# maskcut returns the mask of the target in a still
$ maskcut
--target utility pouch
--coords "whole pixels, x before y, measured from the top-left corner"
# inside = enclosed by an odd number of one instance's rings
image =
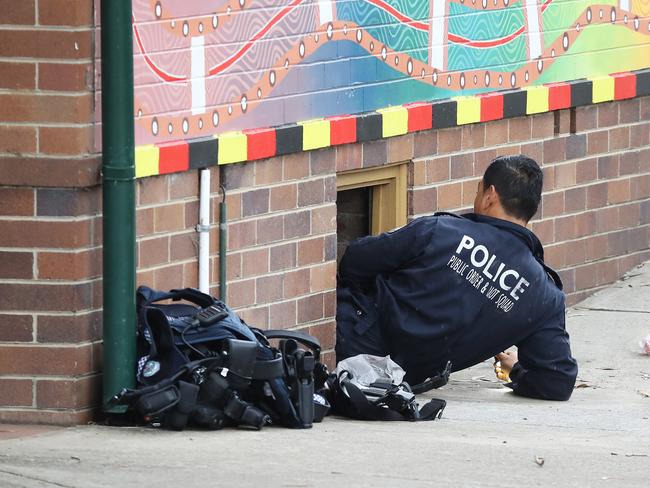
[[[175,406],[180,400],[180,393],[178,389],[175,385],[170,385],[165,388],[142,395],[135,404],[135,408],[139,414],[146,418],[157,415]]]

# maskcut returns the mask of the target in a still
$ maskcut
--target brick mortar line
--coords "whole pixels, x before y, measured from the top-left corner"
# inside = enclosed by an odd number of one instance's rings
[[[283,245],[294,243],[296,244],[320,237],[335,236],[337,232],[333,232],[326,234],[318,234],[289,239],[288,240],[284,239],[272,242],[259,245],[256,244],[250,247],[245,247],[245,248],[229,250],[227,254],[244,253],[244,252],[262,250],[267,248],[269,249]],[[218,252],[213,256],[219,256]],[[323,262],[329,262],[328,260]]]
[[[332,178],[336,178],[337,172],[325,173],[316,175],[312,175],[299,179],[283,180],[266,183],[253,183],[253,186],[249,187],[242,187],[231,189],[226,188],[227,195],[233,194],[237,195],[258,189],[272,189],[295,184],[297,185],[304,182],[310,182]],[[256,161],[251,161],[243,164],[254,164]],[[221,198],[219,191],[212,194],[219,194],[219,198]],[[284,164],[281,162],[277,163],[277,165]]]
[[[243,217],[236,219],[228,219],[226,224],[235,223],[248,222],[269,217],[273,217],[289,215],[302,211],[308,211],[315,210],[332,206],[336,206],[336,200],[331,202],[325,202],[302,207],[296,207],[292,209],[284,209],[276,211],[271,211],[259,214]]]
[[[38,88],[24,89],[0,88],[0,95],[11,95],[42,96],[71,96],[69,97],[84,95],[93,93],[92,89],[84,90],[69,91],[53,90],[47,90]],[[36,77],[38,81],[38,73],[35,73]]]
[[[77,25],[79,26],[69,25],[32,24],[34,25],[20,24],[0,24],[0,30],[9,31],[32,31],[36,33],[39,32],[68,32],[72,33],[87,32],[95,32],[99,33],[99,27],[91,24]]]
[[[81,409],[73,409],[69,408],[61,409],[54,409],[50,408],[48,409],[33,407],[14,407],[9,406],[5,407],[0,407],[0,413],[4,412],[13,413],[53,413],[65,415],[72,415],[85,412],[97,411],[97,406],[86,407]],[[32,480],[45,481],[38,478],[28,477]],[[67,488],[75,488],[65,485],[58,485]],[[48,485],[53,482],[47,481]],[[19,476],[24,477],[21,473]],[[15,472],[10,474],[16,474]]]
[[[99,219],[102,217],[103,213],[98,213],[92,215],[70,216],[62,216],[58,217],[54,216],[6,216],[4,215],[0,216],[0,224],[4,221],[11,222],[21,221],[34,222],[63,223],[83,222],[93,220]]]
[[[158,271],[170,267],[171,265],[175,265],[196,264],[198,268],[198,258],[196,259],[187,260],[179,261],[170,261],[166,263],[160,264],[150,267],[138,267],[136,271],[145,272]],[[216,283],[219,281],[215,282]]]
[[[45,248],[23,247],[5,247],[0,247],[0,252],[13,252],[36,253],[57,253],[68,252],[68,248]],[[83,252],[102,249],[101,245],[98,247],[94,246],[96,247],[82,248],[78,251],[70,251],[70,253],[77,252]]]
[[[69,59],[63,58],[42,58],[20,57],[6,57],[0,56],[0,62],[27,64],[37,64],[41,63],[54,64],[91,64],[95,62],[95,58],[74,58]]]
[[[0,316],[4,315],[21,316],[29,316],[33,317],[37,320],[41,317],[63,317],[68,318],[81,317],[86,315],[90,315],[94,313],[101,312],[103,308],[98,308],[96,309],[89,309],[88,311],[78,312],[67,312],[55,311],[51,312],[43,311],[24,311],[24,310],[16,312],[0,311]]]
[[[27,91],[25,93],[21,90],[0,89],[0,95],[15,94],[19,92],[18,94],[22,96],[28,96],[32,98],[37,97],[51,97],[53,96],[67,98],[71,98],[78,97],[84,95],[94,95],[92,90],[70,92],[68,91],[52,91],[54,92],[38,90],[40,89]]]
[[[0,56],[0,62],[10,63],[39,64],[37,63],[58,64],[88,64],[98,62],[100,61],[94,57],[68,58],[51,58],[29,57],[19,56],[21,57],[4,57]]]
[[[650,224],[645,224],[641,225],[637,225],[632,227],[627,227],[623,228],[589,235],[574,239],[560,241],[544,244],[544,248],[551,247],[568,243],[574,242],[578,242],[589,239],[595,237],[608,236],[608,235],[627,230],[647,228],[650,227]],[[650,247],[645,249],[650,251]],[[633,251],[636,252],[644,252],[643,251]],[[602,259],[601,257],[596,259]]]
[[[261,275],[255,275],[250,277],[231,279],[228,280],[228,284],[239,283],[245,282],[251,280],[256,280],[260,278],[274,277],[284,275],[293,270],[300,270],[316,268],[316,267],[331,263],[336,263],[335,259],[329,261],[325,261],[318,263],[312,263],[308,265],[277,271],[271,272]],[[335,288],[313,292],[310,291],[305,294],[293,298],[294,299],[299,297],[302,298],[315,295],[323,292],[335,290]],[[282,301],[287,301],[293,299],[291,298],[279,300]],[[275,301],[270,303],[276,303]]]
[[[31,348],[35,347],[44,349],[51,348],[73,349],[77,349],[86,348],[102,341],[87,341],[75,343],[65,343],[49,342],[45,343],[41,342],[31,343],[8,341],[0,341],[0,349],[4,347],[27,348]]]
[[[4,375],[0,375],[0,379],[20,380],[24,380],[29,379],[35,382],[40,381],[60,381],[64,380],[76,382],[85,379],[95,377],[100,375],[102,373],[96,372],[91,372],[73,376],[54,375],[50,376],[38,376],[30,375],[20,376],[16,374]]]
[[[0,280],[0,284],[9,285],[14,285],[55,286],[86,285],[98,282],[102,280],[102,276],[101,275],[92,278],[76,279],[72,280],[66,279],[44,279],[40,278],[30,279],[4,279]]]
[[[569,271],[573,270],[575,271],[579,268],[583,268],[594,265],[608,263],[616,260],[620,260],[625,258],[629,256],[633,256],[641,254],[650,250],[650,249],[641,250],[632,252],[619,256],[611,256],[598,259],[598,260],[566,267],[555,269],[559,272],[564,271]],[[582,292],[590,290],[588,289],[584,290],[578,290],[575,292]],[[621,278],[617,278],[614,282],[618,280]],[[606,284],[602,286],[609,286]]]
[[[46,153],[6,153],[0,152],[0,157],[8,157],[18,159],[25,158],[25,157],[38,159],[46,161],[50,160],[54,161],[63,159],[75,161],[91,160],[101,157],[101,153],[86,153],[78,155],[62,155]],[[101,179],[100,182],[95,184],[87,185],[85,187],[101,186]],[[50,188],[52,187],[37,186],[31,188]],[[6,185],[9,186],[14,186],[25,187],[28,185]],[[72,187],[75,188],[85,188],[83,187]],[[65,189],[70,187],[61,187]]]

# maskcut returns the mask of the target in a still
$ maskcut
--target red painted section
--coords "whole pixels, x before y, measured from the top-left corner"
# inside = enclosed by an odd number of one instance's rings
[[[632,73],[617,73],[611,75],[615,80],[615,90],[614,99],[619,100],[633,98],[637,95],[636,80],[636,75]]]
[[[430,129],[432,128],[432,105],[429,103],[416,102],[414,103],[404,105],[408,112],[408,132],[412,132]]]
[[[489,93],[480,96],[481,102],[481,116],[480,121],[483,122],[502,119],[503,117],[503,95],[498,93]]]
[[[163,174],[189,170],[189,147],[187,142],[181,141],[172,142],[159,144],[157,146],[159,150],[159,174]]]
[[[338,117],[333,117],[328,119],[330,122],[330,145],[337,145],[356,142],[357,137],[356,130],[356,117],[352,116],[342,116]]]
[[[546,85],[549,89],[549,111],[563,109],[571,107],[571,88],[569,83],[553,83]]]
[[[266,158],[274,156],[276,153],[276,133],[275,129],[267,128],[263,129],[247,130],[243,131],[247,137],[247,158],[250,160],[254,160]]]

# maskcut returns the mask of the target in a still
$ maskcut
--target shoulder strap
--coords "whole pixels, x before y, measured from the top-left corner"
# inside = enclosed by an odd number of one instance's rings
[[[155,302],[171,299],[175,301],[182,300],[186,300],[204,308],[214,304],[216,300],[208,294],[203,293],[198,290],[193,288],[173,289],[168,292],[164,292],[158,291],[143,285],[138,288],[136,294],[138,307],[143,307]]]
[[[261,330],[262,334],[268,339],[293,339],[302,344],[308,347],[313,351],[315,360],[318,361],[320,356],[321,346],[319,340],[315,337],[304,332],[278,329],[273,329],[269,330]]]

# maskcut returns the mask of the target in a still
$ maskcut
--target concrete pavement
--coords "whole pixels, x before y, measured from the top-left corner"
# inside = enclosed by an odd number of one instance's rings
[[[449,384],[431,394],[449,401],[443,419],[435,422],[361,422],[329,417],[306,432],[271,427],[259,432],[231,429],[215,432],[195,431],[173,432],[150,429],[89,426],[18,433],[27,427],[0,426],[5,435],[0,437],[0,488],[66,487],[85,488],[114,486],[129,487],[197,487],[260,486],[277,487],[392,486],[435,487],[481,486],[640,487],[650,486],[650,357],[639,354],[638,342],[650,332],[650,262],[630,272],[627,277],[568,311],[568,327],[580,371],[576,389],[570,402],[547,402],[517,397],[495,380],[490,361],[453,375]]]

